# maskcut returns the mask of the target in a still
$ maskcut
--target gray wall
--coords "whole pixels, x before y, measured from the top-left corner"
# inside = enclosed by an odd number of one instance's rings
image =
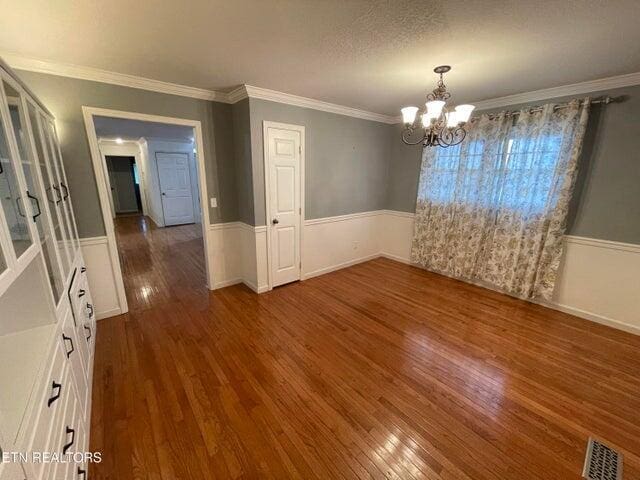
[[[73,201],[82,207],[75,210],[81,237],[105,235],[81,109],[82,105],[192,119],[202,121],[206,165],[206,178],[210,196],[218,196],[218,209],[210,209],[211,222],[216,223],[240,220],[251,225],[265,225],[262,121],[267,120],[306,126],[306,217],[310,219],[386,208],[414,212],[421,153],[421,148],[405,146],[400,139],[400,127],[257,99],[249,99],[230,105],[63,77],[21,71],[17,72],[56,116]],[[594,106],[586,136],[568,229],[569,234],[640,244],[640,85],[606,92],[627,97],[625,102],[602,107]]]
[[[246,224],[255,225],[254,208],[253,183],[252,160],[251,135],[250,108],[249,99],[245,99],[232,105],[233,129],[235,170],[236,172],[236,187],[238,219]]]
[[[206,176],[209,195],[218,197],[218,209],[210,209],[210,218],[212,223],[237,220],[237,201],[235,195],[233,144],[231,132],[231,106],[213,102],[82,80],[18,70],[19,75],[55,116],[72,197],[75,207],[80,237],[102,236],[105,232],[81,108],[85,106],[97,107],[197,120],[202,122],[203,137],[206,163]]]
[[[387,190],[386,209],[407,212],[415,212],[419,175],[421,163],[422,149],[422,145],[412,146],[405,145],[401,140],[402,124],[397,124],[392,126],[393,131],[391,143],[391,152]]]
[[[256,99],[250,99],[251,142],[254,202],[254,225],[265,225],[264,161],[263,156],[263,120],[306,126],[305,187],[305,200],[306,218],[310,219],[382,209],[386,206],[387,179],[391,142],[392,126],[376,122],[304,108]]]
[[[605,94],[625,97],[625,101],[604,106],[593,105],[581,156],[578,177],[568,224],[568,233],[572,235],[640,244],[640,86],[635,86],[589,94],[593,97]],[[421,154],[421,149],[404,145],[400,139],[400,126],[395,126],[388,189],[387,208],[414,213]],[[565,101],[567,97],[534,103],[541,104],[551,101]],[[526,105],[514,105],[505,109],[516,109]]]

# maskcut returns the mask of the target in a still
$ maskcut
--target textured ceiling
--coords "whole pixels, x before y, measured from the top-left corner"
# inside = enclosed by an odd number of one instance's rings
[[[94,122],[97,136],[107,138],[119,138],[138,140],[140,137],[173,140],[180,140],[186,142],[191,142],[194,134],[192,127],[176,125],[171,125],[153,122],[98,116],[94,116]]]
[[[142,1],[0,0],[0,51],[52,61],[92,67],[208,89],[227,90],[244,83],[395,116],[402,105],[420,103],[436,79],[431,69],[444,63],[454,66],[446,81],[456,101],[472,101],[640,71],[640,0],[473,1],[363,0],[326,0]]]

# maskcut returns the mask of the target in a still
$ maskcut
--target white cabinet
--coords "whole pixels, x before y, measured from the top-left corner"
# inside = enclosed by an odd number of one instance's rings
[[[51,461],[55,456],[86,452],[88,448],[93,357],[96,332],[92,301],[80,248],[73,209],[53,117],[31,92],[27,90],[4,63],[0,62],[0,447],[3,451],[23,455],[18,462],[0,463],[0,480],[87,479],[87,466],[84,461],[67,458],[70,462]]]

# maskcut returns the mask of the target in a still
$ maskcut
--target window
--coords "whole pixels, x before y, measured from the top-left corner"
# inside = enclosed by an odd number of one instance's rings
[[[504,163],[504,178],[499,194],[499,206],[516,210],[522,210],[527,209],[531,214],[544,210],[547,202],[555,200],[550,197],[562,140],[560,135],[547,135],[534,138],[528,137],[512,138],[508,139]]]
[[[429,187],[427,191],[427,198],[436,203],[449,203],[455,200],[471,203],[478,202],[476,184],[481,171],[484,141],[478,140],[446,148],[439,148],[434,162],[434,166],[428,179]]]
[[[500,147],[494,158],[487,158],[484,151],[485,145],[484,140],[474,140],[447,148],[438,148],[434,161],[434,165],[429,174],[425,191],[426,199],[437,204],[459,203],[477,206],[505,208],[530,213],[534,213],[544,210],[546,205],[556,199],[550,197],[562,140],[561,135],[545,135],[534,137],[509,137]]]

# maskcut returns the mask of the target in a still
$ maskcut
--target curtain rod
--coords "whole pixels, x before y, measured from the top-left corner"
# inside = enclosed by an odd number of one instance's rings
[[[622,96],[613,97],[608,95],[606,96],[597,97],[590,100],[589,104],[602,104],[606,105],[610,103],[622,101],[624,97]],[[537,105],[525,110],[530,113],[534,113],[542,111],[543,107],[542,105]],[[521,111],[519,110],[512,110],[510,111],[506,111],[505,115],[506,117],[520,115]],[[554,111],[560,109],[568,107],[571,103],[562,103],[564,104],[559,104],[554,107]],[[491,120],[492,119],[500,115],[500,113],[487,114]],[[480,117],[473,117],[474,120]],[[584,101],[580,102],[584,104]]]

